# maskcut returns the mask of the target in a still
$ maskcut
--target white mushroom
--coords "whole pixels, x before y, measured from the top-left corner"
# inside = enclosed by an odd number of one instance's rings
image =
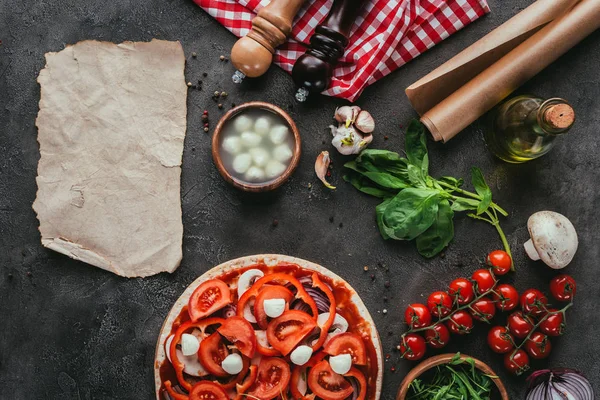
[[[349,354],[340,354],[340,355],[329,357],[329,363],[333,371],[338,374],[343,375],[349,372],[352,366],[352,356]]]
[[[294,349],[290,355],[290,360],[296,365],[302,366],[307,363],[310,359],[313,353],[312,347],[305,345],[301,345]]]
[[[264,117],[259,117],[255,122],[254,127],[254,131],[259,134],[261,135],[265,135],[270,132],[269,131],[270,127],[270,122],[268,118]]]
[[[247,131],[251,129],[253,124],[253,120],[249,117],[245,115],[240,115],[235,118],[234,123],[235,130],[241,133],[242,132]]]
[[[242,371],[243,367],[243,361],[240,355],[236,353],[231,353],[222,361],[221,366],[224,371],[231,375],[237,375]]]
[[[262,330],[256,330],[255,333],[255,337],[256,335],[257,342],[260,346],[268,349],[272,349],[272,347],[268,341],[267,334],[266,336],[266,331]]]
[[[255,281],[263,277],[264,273],[260,270],[256,269],[250,269],[241,274],[238,280],[237,285],[238,297],[240,297],[253,285]]]
[[[554,269],[559,269],[563,268],[569,264],[573,258],[578,247],[578,239],[576,231],[572,223],[564,215],[551,211],[539,211],[530,216],[527,225],[531,239],[527,241],[524,245],[527,254],[533,260],[541,260],[550,267]]]
[[[276,318],[282,315],[285,310],[286,302],[283,298],[275,298],[273,299],[268,299],[263,302],[265,314],[271,318]]]
[[[332,324],[329,330],[329,332],[343,333],[347,331],[349,325],[346,319],[337,313],[336,313]],[[322,327],[329,318],[330,314],[329,312],[325,312],[318,315],[317,322],[318,327]]]
[[[253,298],[247,302],[245,306],[243,311],[243,315],[246,320],[251,323],[257,323],[256,317],[254,315],[253,310],[255,302],[254,298]]]

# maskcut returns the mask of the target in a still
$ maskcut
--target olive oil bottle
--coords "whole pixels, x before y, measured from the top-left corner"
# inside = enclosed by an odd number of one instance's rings
[[[492,126],[485,134],[486,143],[491,152],[499,158],[509,163],[522,163],[539,157],[550,151],[554,144],[555,139],[569,130],[575,121],[574,109],[565,100],[558,98],[553,98],[546,100],[533,96],[521,95],[513,98],[500,105],[492,115]]]

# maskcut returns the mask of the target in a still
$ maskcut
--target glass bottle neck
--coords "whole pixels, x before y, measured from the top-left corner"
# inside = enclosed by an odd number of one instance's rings
[[[551,98],[542,103],[538,109],[531,111],[527,118],[528,121],[538,135],[559,135],[565,133],[570,129],[574,122],[574,112],[572,108],[564,99],[556,98]]]

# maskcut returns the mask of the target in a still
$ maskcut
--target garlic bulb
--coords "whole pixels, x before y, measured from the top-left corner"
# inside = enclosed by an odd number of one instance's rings
[[[337,122],[342,123],[346,125],[346,127],[350,126],[355,120],[361,110],[359,106],[344,106],[336,109],[334,116]]]
[[[332,144],[337,149],[340,154],[344,155],[359,154],[373,139],[372,135],[363,136],[359,131],[352,126],[346,128],[342,125],[337,128],[333,126],[330,127],[333,137]]]

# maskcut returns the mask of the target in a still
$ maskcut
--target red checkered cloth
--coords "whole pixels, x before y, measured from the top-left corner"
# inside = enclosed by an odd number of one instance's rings
[[[323,94],[347,99],[353,101],[361,94],[364,88],[390,73],[476,19],[490,11],[486,0],[368,0],[354,24],[348,46],[343,57],[335,68],[330,87]],[[308,0],[299,12],[294,21],[292,34],[289,41],[277,49],[274,62],[286,71],[291,72],[294,63],[305,51],[310,38],[317,26],[325,20],[334,0]],[[268,4],[271,0],[193,0],[197,4],[238,37],[245,36],[251,28],[251,21],[260,9]]]

